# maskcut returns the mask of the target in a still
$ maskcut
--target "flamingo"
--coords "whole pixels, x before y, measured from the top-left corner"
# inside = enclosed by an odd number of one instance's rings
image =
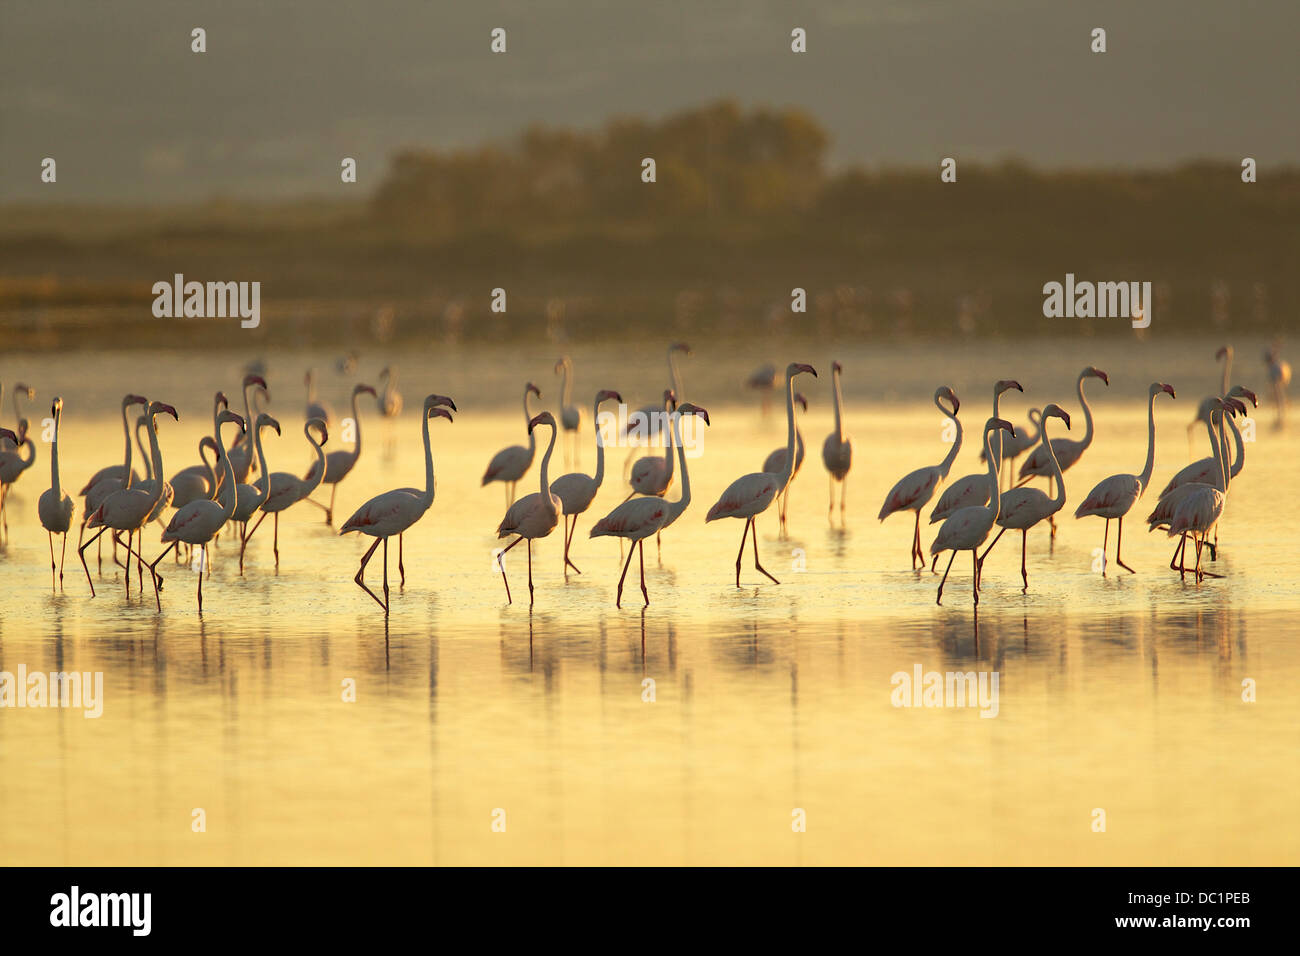
[[[163,482],[157,481],[149,489],[135,484],[111,493],[87,519],[87,527],[100,529],[90,540],[79,546],[78,552],[94,598],[95,594],[84,556],[84,550],[97,540],[107,529],[112,531],[112,538],[116,545],[120,531],[129,533],[126,545],[128,570],[125,576],[126,591],[129,598],[129,560],[133,553],[142,563],[143,558],[139,550],[132,552],[130,541],[133,534],[142,530],[163,496]],[[152,468],[155,474],[162,474],[162,458],[157,436],[156,415],[166,413],[178,421],[180,417],[173,406],[155,401],[147,404],[146,425],[150,441]],[[155,574],[155,587],[161,583],[161,577]]]
[[[167,546],[149,566],[154,579],[157,610],[161,610],[156,566],[180,541],[203,549],[197,588],[197,611],[202,614],[202,569],[206,564],[206,553],[208,544],[234,513],[236,498],[234,473],[222,438],[220,426],[229,422],[237,424],[243,430],[247,425],[241,416],[226,409],[217,414],[215,440],[218,451],[218,461],[223,471],[223,492],[219,501],[203,498],[189,502],[176,511],[160,538]]]
[[[78,493],[83,498],[82,519],[79,529],[79,548],[83,538],[87,521],[109,495],[131,484],[138,484],[140,479],[131,467],[132,444],[130,425],[128,419],[128,409],[135,404],[147,405],[147,399],[139,395],[127,394],[122,401],[121,410],[125,448],[123,464],[106,466],[95,473]],[[102,573],[102,551],[99,551],[99,566]],[[125,480],[129,474],[129,482]]]
[[[547,478],[549,463],[555,445],[557,429],[555,418],[550,412],[544,411],[529,421],[530,437],[536,425],[548,425],[551,429],[550,439],[542,460],[539,492],[528,495],[511,504],[497,529],[498,539],[517,534],[517,538],[500,553],[499,565],[506,588],[508,603],[512,603],[504,561],[506,553],[521,541],[527,540],[530,601],[531,609],[534,589],[531,570],[531,540],[548,536],[556,527],[562,508],[562,500],[550,491]]]
[[[770,411],[771,397],[776,388],[778,371],[772,363],[765,363],[752,371],[745,381],[745,387],[757,391],[761,397],[761,416],[766,419]]]
[[[703,408],[688,402],[681,405],[672,417],[673,439],[676,445],[682,476],[682,490],[680,498],[675,502],[652,497],[642,497],[625,500],[593,526],[589,537],[616,536],[633,542],[619,580],[615,606],[621,608],[621,595],[632,556],[631,550],[640,550],[641,588],[645,605],[649,604],[644,575],[643,542],[651,534],[658,534],[680,516],[691,503],[690,482],[680,430],[680,417],[686,413],[701,416],[709,424],[709,413]]]
[[[792,363],[786,368],[785,383],[787,414],[787,436],[786,463],[780,473],[757,472],[745,475],[732,482],[706,514],[706,523],[725,517],[743,518],[746,522],[736,561],[736,586],[740,587],[740,569],[746,537],[753,528],[753,550],[756,569],[775,583],[781,583],[763,568],[758,560],[756,517],[767,509],[778,494],[789,485],[795,454],[794,377],[803,373],[818,374],[810,364]]]
[[[588,510],[603,481],[605,460],[603,436],[599,418],[601,402],[612,399],[622,403],[623,399],[619,393],[611,390],[602,390],[596,393],[593,409],[596,439],[596,469],[594,477],[578,472],[561,475],[550,486],[550,492],[561,500],[565,524],[564,564],[566,576],[569,566],[577,573],[582,573],[569,558],[570,544],[576,525],[577,517]]]
[[[20,396],[29,401],[35,400],[35,388],[19,382],[14,388],[12,394],[12,403],[15,419],[15,431],[18,436],[22,434],[24,426],[30,427],[28,421],[23,415],[19,403]],[[17,449],[23,442],[19,439],[11,443],[6,439],[0,439],[0,451],[9,451]],[[0,385],[0,398],[3,394],[3,389]]]
[[[262,505],[262,514],[243,542],[244,548],[268,513],[272,514],[274,527],[273,548],[277,569],[279,565],[278,540],[278,515],[294,504],[306,498],[319,486],[325,472],[325,453],[322,446],[328,441],[328,428],[322,419],[315,417],[305,422],[304,433],[315,452],[318,468],[309,472],[314,476],[310,481],[289,472],[276,472],[270,476],[268,493]],[[321,437],[319,443],[312,434],[313,426],[320,432]]]
[[[25,417],[19,423],[15,438],[17,450],[0,452],[0,519],[5,537],[8,537],[7,515],[5,509],[9,488],[20,478],[22,474],[34,464],[36,458],[35,444],[28,432],[29,424]],[[20,449],[25,446],[29,452],[27,457],[23,457]]]
[[[278,421],[264,412],[259,414],[252,430],[253,440],[259,468],[259,475],[256,486],[243,483],[236,484],[236,504],[230,520],[240,524],[240,572],[242,576],[245,550],[247,521],[261,508],[268,496],[270,474],[266,469],[266,462],[260,431],[265,427],[273,427],[277,435],[281,435],[281,427]]]
[[[60,397],[55,397],[50,411],[54,422],[54,433],[51,448],[51,487],[42,493],[38,501],[38,517],[48,536],[51,560],[52,590],[55,589],[54,575],[55,569],[53,546],[53,534],[62,534],[62,548],[58,571],[58,583],[61,588],[63,577],[62,565],[66,552],[67,533],[70,527],[73,510],[73,500],[63,490],[60,480],[58,449],[58,437],[63,401]]]
[[[221,466],[219,461],[213,466],[208,466],[204,451],[209,448],[217,452],[218,446],[213,436],[204,436],[199,445],[200,456],[202,464],[189,466],[176,473],[169,482],[173,490],[172,506],[179,510],[192,501],[203,499],[211,499],[215,494],[220,477],[217,470]],[[229,406],[225,394],[219,391],[214,395],[213,412],[214,433],[219,430],[218,419],[221,411]]]
[[[920,511],[929,503],[938,488],[946,478],[961,448],[963,432],[957,416],[960,406],[959,400],[949,386],[940,386],[935,392],[933,401],[940,411],[954,423],[956,430],[955,439],[946,457],[938,464],[914,470],[899,480],[888,493],[877,517],[882,522],[892,513],[909,510],[914,512],[914,533],[911,546],[911,563],[914,571],[919,560],[921,569],[925,569],[919,529]],[[945,399],[951,404],[951,409],[946,408],[940,403]]]
[[[1103,540],[1102,573],[1105,574],[1105,555],[1110,520],[1118,518],[1116,564],[1134,574],[1133,569],[1124,563],[1121,556],[1123,519],[1143,495],[1149,485],[1154,464],[1155,442],[1154,403],[1157,395],[1166,392],[1176,398],[1173,386],[1157,382],[1149,386],[1148,405],[1148,447],[1144,467],[1140,474],[1119,474],[1108,477],[1096,485],[1077,508],[1075,514],[1076,519],[1093,514],[1106,518]]]
[[[403,408],[403,397],[397,389],[398,373],[395,366],[387,366],[380,373],[380,378],[384,382],[382,396],[378,399],[381,412],[384,417],[393,418],[400,416]]]
[[[1080,372],[1076,385],[1077,396],[1085,414],[1085,432],[1082,440],[1056,439],[1052,450],[1062,472],[1069,470],[1076,463],[1091,444],[1094,436],[1094,423],[1091,409],[1084,395],[1084,380],[1091,377],[1100,378],[1108,387],[1109,381],[1107,373],[1094,367],[1087,367]],[[1020,484],[1024,484],[1034,477],[1048,477],[1050,493],[1052,468],[1040,445],[1030,456],[1019,471]],[[1053,515],[1049,519],[1052,538],[1056,536],[1056,525]]]
[[[235,478],[237,483],[244,483],[255,466],[254,452],[249,442],[249,435],[244,431],[227,451]],[[253,399],[250,398],[250,389],[255,387],[262,397],[269,398],[269,391],[263,377],[259,374],[246,374],[242,382],[242,389],[245,407],[244,418],[245,422],[252,422],[254,418]]]
[[[1280,344],[1274,343],[1265,350],[1263,357],[1267,370],[1268,379],[1272,389],[1276,410],[1275,427],[1280,428],[1284,426],[1288,401],[1287,390],[1292,378],[1292,370],[1290,364],[1280,356]]]
[[[781,446],[771,452],[765,459],[761,471],[778,474],[784,469],[786,460],[786,448]],[[791,475],[790,484],[792,484],[802,465],[805,455],[805,445],[801,431],[796,422],[796,445],[795,460]],[[786,526],[786,512],[788,503],[789,485],[779,496],[777,501],[780,530],[780,536],[788,537]],[[807,398],[801,393],[796,393],[795,402],[800,405],[803,412],[807,413]]]
[[[529,405],[530,395],[536,395],[539,399],[542,392],[530,381],[525,387],[523,395],[523,404],[525,420],[528,425],[528,443],[527,447],[520,445],[510,446],[500,451],[492,458],[482,478],[481,487],[493,481],[500,481],[506,484],[506,503],[508,508],[514,500],[515,486],[531,466],[536,451],[536,440],[531,428],[532,415]]]
[[[307,397],[305,413],[307,419],[320,419],[324,422],[327,429],[333,423],[334,417],[332,408],[325,402],[318,399],[315,369],[308,368],[303,380],[307,390]]]
[[[1216,526],[1225,505],[1228,481],[1221,449],[1222,439],[1215,449],[1217,461],[1220,467],[1217,486],[1194,484],[1186,485],[1170,520],[1167,533],[1169,537],[1181,536],[1184,548],[1187,534],[1192,534],[1196,549],[1195,582],[1199,584],[1205,575],[1201,566],[1202,550],[1209,532]],[[1222,400],[1216,399],[1216,407],[1222,421],[1223,412],[1230,407]],[[1180,577],[1186,573],[1180,562]]]
[[[429,429],[429,418],[442,417],[453,422],[452,415],[443,406],[456,410],[454,402],[446,396],[428,395],[424,402],[422,418],[422,433],[425,457],[425,489],[405,488],[393,490],[374,497],[361,506],[341,527],[340,536],[356,531],[374,537],[375,541],[362,558],[354,581],[383,607],[386,615],[389,611],[389,588],[387,576],[387,557],[388,539],[395,534],[399,536],[399,550],[403,534],[428,511],[435,497],[435,479]],[[366,565],[382,541],[384,548],[384,574],[383,585],[384,597],[382,601],[364,583],[364,572]],[[404,584],[404,568],[401,578]]]
[[[944,490],[931,514],[929,524],[935,524],[961,508],[988,504],[989,492],[985,474],[983,472],[965,476],[950,483]],[[999,408],[1001,393],[1014,388],[1023,392],[1023,388],[1015,380],[1000,380],[994,384],[993,401],[993,418],[1000,418]],[[994,436],[1000,440],[994,446],[1000,475],[1001,464],[1005,454],[1000,434]]]
[[[1031,432],[1025,427],[1017,427],[1014,436],[999,436],[1002,446],[1000,455],[1001,463],[1013,476],[1015,459],[1027,451],[1039,444],[1039,431],[1041,427],[1042,409],[1032,408],[1027,411],[1027,417],[1035,430]],[[984,463],[984,453],[981,449],[979,460]]]
[[[1013,488],[1001,493],[999,501],[999,512],[996,522],[1002,529],[978,560],[981,576],[983,562],[1006,530],[1022,530],[1022,576],[1025,592],[1029,586],[1026,565],[1027,531],[1043,520],[1050,518],[1064,506],[1066,498],[1063,477],[1046,434],[1045,421],[1047,417],[1059,417],[1070,429],[1070,419],[1067,413],[1056,404],[1050,404],[1041,410],[1038,425],[1040,440],[1053,465],[1056,482],[1056,496],[1050,499],[1041,489],[1027,487]]]
[[[665,441],[665,451],[663,456],[647,456],[637,460],[633,466],[629,482],[633,490],[628,497],[638,494],[659,497],[663,497],[671,486],[674,475],[674,464],[673,451],[670,441]],[[676,402],[676,394],[671,390],[666,390],[663,397],[664,407],[656,415],[656,420],[652,427],[658,432],[659,428],[658,419],[660,415],[670,414],[672,405]]]
[[[830,476],[830,494],[828,506],[828,522],[832,522],[836,482],[841,484],[840,500],[841,527],[844,521],[846,477],[851,467],[852,457],[852,441],[844,431],[843,419],[841,382],[842,366],[840,362],[834,361],[832,367],[833,405],[834,409],[835,429],[824,441],[822,452],[823,462]]]
[[[944,585],[958,551],[971,550],[973,566],[973,594],[975,606],[979,603],[980,566],[977,551],[999,518],[1001,496],[998,491],[998,471],[996,455],[991,443],[993,432],[999,429],[1014,432],[1011,422],[991,417],[984,425],[983,438],[988,466],[988,480],[990,488],[990,499],[988,504],[964,508],[955,512],[944,521],[930,549],[933,555],[950,549],[953,553],[938,588],[936,603],[940,605]]]
[[[368,394],[378,399],[375,389],[369,385],[359,384],[354,387],[351,397],[351,416],[355,426],[355,442],[352,450],[341,449],[330,453],[326,456],[323,483],[331,486],[330,504],[326,506],[309,497],[304,500],[324,510],[326,524],[331,525],[337,485],[351,472],[359,458],[361,451],[361,422],[357,403],[358,397],[362,394]],[[317,466],[314,462],[304,479],[309,482],[314,480]]]
[[[1160,492],[1162,498],[1181,485],[1192,483],[1208,484],[1213,482],[1218,468],[1213,455],[1190,463],[1174,475]],[[1236,478],[1244,465],[1245,450],[1241,434],[1230,414],[1223,420],[1235,437],[1235,460],[1232,464],[1230,478]],[[1245,398],[1249,399],[1254,407],[1258,407],[1258,400],[1254,392],[1243,386],[1235,386],[1226,394],[1226,398],[1240,399]],[[1208,424],[1214,409],[1215,396],[1203,399],[1198,421]],[[1212,442],[1215,440],[1211,429]]]
[[[569,445],[572,445],[575,465],[577,461],[578,441],[577,433],[581,424],[581,410],[572,404],[573,364],[571,359],[567,354],[556,361],[554,370],[556,374],[562,374],[561,423],[566,433],[566,463],[569,459]]]

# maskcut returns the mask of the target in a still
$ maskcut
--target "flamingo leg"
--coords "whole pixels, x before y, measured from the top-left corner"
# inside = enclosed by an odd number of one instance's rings
[[[1196,562],[1194,580],[1198,585],[1202,579],[1201,562],[1203,542],[1203,536],[1195,540],[1196,550]]]
[[[640,565],[641,589],[643,594],[644,606],[648,606],[649,602],[648,597],[648,592],[646,586],[644,574],[644,538],[639,542],[638,549],[640,557]]]
[[[404,549],[403,538],[403,533],[399,533],[399,565],[400,585],[404,588],[404,562],[403,553]]]
[[[616,601],[616,607],[621,608],[621,595],[623,590],[625,578],[632,558],[632,551],[636,550],[637,542],[634,541],[632,547],[629,551],[623,570],[618,583]]]
[[[279,564],[278,541],[278,516],[279,512],[275,512],[273,516],[273,549],[275,557],[275,565],[278,569]]]
[[[828,475],[829,480],[828,499],[828,524],[833,525],[835,479],[833,474]]]
[[[200,545],[201,551],[201,562],[200,569],[197,575],[198,580],[197,589],[197,599],[198,611],[201,616],[202,610],[202,586],[204,574],[203,573],[203,564],[207,564],[207,549],[206,545]]]
[[[161,581],[161,576],[156,573],[156,565],[166,556],[168,552],[177,547],[178,542],[172,541],[167,547],[150,565],[151,572],[154,581],[157,610],[161,610],[159,590],[159,586]],[[201,586],[201,574],[200,576],[200,588]]]
[[[1122,545],[1122,529],[1123,517],[1119,517],[1118,523],[1116,561],[1119,566],[1127,570],[1131,573],[1136,573],[1134,570],[1122,561],[1121,553]]]
[[[919,508],[915,511],[914,534],[912,541],[911,564],[912,571],[916,569],[916,561],[919,555],[922,560],[922,569],[924,566],[924,560],[920,548],[919,523]]]
[[[973,596],[974,604],[978,606],[979,600],[979,566],[977,549],[972,549],[973,575]]]
[[[59,585],[62,589],[64,576],[63,572],[66,555],[66,548],[68,536],[66,531],[62,535],[62,542],[59,566]]]
[[[524,539],[520,536],[503,550],[499,556],[498,559],[506,589],[508,604],[512,603],[512,600],[509,587],[505,564],[505,554]]]
[[[572,567],[575,572],[579,574],[582,573],[569,558],[569,553],[570,543],[573,535],[576,530],[577,515],[572,515],[572,522],[565,544],[565,557],[566,575],[568,567]],[[568,518],[566,515],[566,523]]]
[[[941,604],[941,599],[945,582],[949,573],[957,551],[954,550],[950,558],[949,563],[946,568],[945,573],[940,583],[936,599],[936,603],[937,605]]]
[[[389,612],[389,595],[390,591],[388,581],[388,562],[387,558],[388,550],[388,537],[382,538],[384,555],[383,560],[383,581],[384,603],[385,614]]]
[[[1057,532],[1057,526],[1055,520],[1054,514],[1049,515],[1049,523],[1051,531],[1051,539],[1055,539]],[[1048,479],[1049,486],[1048,491],[1049,497],[1055,497],[1054,486],[1055,476],[1049,474]]]
[[[84,554],[85,549],[96,542],[101,537],[104,532],[105,528],[100,528],[92,538],[87,542],[78,546],[78,555],[85,571],[88,583],[89,584],[93,598],[95,595],[93,584],[85,559]]]
[[[52,532],[47,531],[47,535],[49,542],[49,546],[51,561],[52,592],[56,590],[55,577],[55,565],[52,541]]]
[[[1105,521],[1105,525],[1103,541],[1102,570],[1103,577],[1105,575],[1107,562],[1106,558],[1108,542],[1108,531],[1110,518],[1106,518]]]
[[[656,543],[657,559],[659,559],[661,564],[661,531],[656,531]]]
[[[258,520],[244,538],[244,544],[246,544],[252,537],[258,529],[266,516],[267,512],[263,511],[259,516]]]
[[[532,578],[531,549],[531,537],[527,542],[528,568],[528,580],[530,596],[530,609],[533,604],[534,585]]]
[[[379,545],[382,539],[376,538],[375,542],[362,557],[358,571],[353,581],[364,590],[383,607],[387,610],[384,604],[365,583],[363,578],[366,565]]]
[[[333,510],[335,501],[335,496],[337,489],[337,481],[331,487],[330,503],[326,513],[326,524],[332,527]]]
[[[738,553],[736,563],[736,587],[740,587],[740,577],[741,563],[743,555],[743,550],[749,531],[750,526],[753,521],[753,517],[747,519],[742,534],[742,539]]]
[[[1022,529],[1022,577],[1024,584],[1024,589],[1027,593],[1028,583],[1026,564],[1027,536],[1027,529]]]
[[[981,569],[984,561],[987,556],[1000,539],[1005,532],[1006,528],[1003,527],[990,545],[980,557],[979,562]],[[937,554],[935,557],[937,563]]]
[[[756,518],[751,518],[750,521],[753,526],[753,531],[751,538],[753,549],[755,565],[756,569],[777,584],[781,583],[777,579],[764,569],[759,562],[757,547],[757,539]]]

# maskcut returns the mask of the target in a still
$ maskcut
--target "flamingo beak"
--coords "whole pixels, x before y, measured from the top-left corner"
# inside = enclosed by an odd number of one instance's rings
[[[543,412],[531,419],[528,426],[528,430],[530,434],[537,425],[543,423],[546,419],[547,413]]]
[[[265,381],[261,376],[249,374],[245,378],[243,384],[245,388],[249,387],[253,385],[258,385],[265,389],[267,386]]]
[[[1065,423],[1068,431],[1071,427],[1071,421],[1069,416],[1067,412],[1062,411],[1060,416]]]
[[[1249,398],[1253,406],[1257,408],[1258,406],[1257,394],[1249,389],[1242,387],[1241,390],[1244,395]]]
[[[434,406],[446,406],[450,408],[454,411],[459,411],[453,400],[449,397],[438,395],[432,396]]]
[[[1168,393],[1172,397],[1176,398],[1175,390],[1171,385],[1167,384],[1162,384],[1162,390]]]
[[[1106,372],[1095,368],[1091,369],[1095,376],[1099,378],[1108,386],[1109,384],[1109,378]]]
[[[995,419],[996,427],[1009,432],[1014,436],[1015,432],[1014,426],[1008,421],[1000,419]]]
[[[373,387],[366,385],[359,385],[357,389],[358,393],[367,393],[377,398],[377,392]]]
[[[429,417],[444,417],[449,421],[453,421],[451,413],[444,408],[434,406],[436,407],[431,408]]]
[[[539,398],[543,395],[540,390],[534,383],[529,382],[526,386],[526,392],[531,392]]]
[[[833,373],[838,373],[842,372],[842,364],[838,361],[834,361],[832,367]]]
[[[171,415],[175,420],[179,421],[179,416],[176,410],[173,406],[161,403],[160,402],[158,411],[161,413],[164,412]]]
[[[1218,349],[1215,354],[1215,359],[1217,360],[1223,357],[1227,354],[1228,350],[1228,346],[1223,346]]]
[[[815,377],[817,377],[817,373],[814,367],[808,364],[799,363],[798,368],[799,372],[805,372],[811,374]]]

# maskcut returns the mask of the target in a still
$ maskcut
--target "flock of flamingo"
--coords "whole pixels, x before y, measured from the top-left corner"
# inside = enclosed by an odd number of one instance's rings
[[[124,460],[101,468],[81,488],[82,507],[77,550],[93,597],[96,590],[84,552],[108,531],[116,562],[118,546],[125,548],[125,585],[129,598],[133,558],[140,596],[147,563],[159,612],[163,577],[157,566],[174,548],[199,548],[197,603],[200,614],[207,548],[227,526],[238,537],[241,575],[249,541],[270,514],[277,567],[279,514],[304,501],[319,507],[332,526],[336,487],[352,471],[361,454],[360,397],[370,396],[385,416],[396,417],[403,408],[394,370],[384,369],[384,392],[359,383],[352,389],[353,448],[325,453],[333,412],[317,399],[314,377],[308,372],[304,432],[315,458],[305,475],[269,471],[261,435],[268,427],[281,434],[281,424],[260,407],[270,394],[264,377],[249,373],[242,381],[243,416],[232,409],[224,392],[213,397],[212,432],[199,442],[200,461],[165,480],[157,427],[160,416],[179,417],[173,405],[128,393],[121,401]],[[963,444],[959,399],[949,386],[939,386],[933,400],[956,434],[943,461],[915,470],[896,481],[877,516],[913,512],[912,571],[925,570],[920,513],[934,502],[928,523],[941,524],[930,548],[932,574],[942,552],[952,552],[935,596],[938,604],[958,552],[971,552],[973,601],[978,606],[983,561],[1008,529],[1022,534],[1021,575],[1027,592],[1027,533],[1045,520],[1056,535],[1055,515],[1066,505],[1065,476],[1093,443],[1095,422],[1083,388],[1092,379],[1110,385],[1106,372],[1091,366],[1079,372],[1076,389],[1085,424],[1081,439],[1048,434],[1050,420],[1070,431],[1071,415],[1057,403],[1029,411],[1032,430],[1016,427],[998,414],[1002,394],[1022,386],[1009,378],[993,384],[992,413],[979,431],[984,471],[947,481]],[[511,541],[500,554],[526,543],[530,607],[533,599],[532,542],[553,534],[563,516],[564,570],[580,573],[570,554],[578,519],[590,508],[605,478],[605,441],[600,414],[602,403],[624,401],[618,391],[599,389],[592,404],[597,464],[592,476],[577,470],[551,479],[551,462],[560,429],[572,434],[575,452],[584,415],[572,402],[573,364],[566,356],[554,368],[563,378],[560,418],[530,406],[541,391],[530,381],[522,391],[527,443],[506,447],[491,459],[481,483],[503,482],[507,507],[495,534]],[[1259,403],[1252,390],[1229,382],[1234,352],[1226,346],[1215,357],[1223,362],[1222,389],[1202,400],[1188,430],[1204,427],[1211,453],[1180,470],[1163,488],[1145,524],[1178,539],[1169,566],[1183,577],[1220,577],[1203,567],[1203,550],[1217,560],[1217,530],[1231,483],[1244,467],[1245,449],[1235,418]],[[663,442],[664,452],[630,463],[629,496],[591,526],[589,537],[611,536],[631,542],[616,589],[618,607],[634,554],[639,557],[641,594],[648,606],[643,543],[676,523],[692,502],[682,426],[684,415],[710,423],[706,408],[677,400],[683,389],[676,358],[690,349],[678,342],[668,348],[669,385],[660,401],[629,416],[627,429],[644,426]],[[436,490],[429,421],[440,417],[453,422],[454,400],[432,393],[424,399],[421,420],[425,470],[424,486],[392,489],[367,500],[339,529],[373,537],[353,581],[389,613],[388,544],[397,536],[399,578],[404,585],[403,536],[431,508]],[[750,540],[755,570],[779,584],[759,561],[756,519],[775,504],[783,534],[790,486],[804,461],[804,439],[796,421],[796,405],[806,410],[807,400],[794,389],[797,376],[818,376],[812,365],[791,362],[784,371],[787,442],[768,456],[761,469],[733,480],[704,516],[706,523],[728,517],[745,521],[734,570],[739,588],[746,542]],[[1103,517],[1102,572],[1109,546],[1109,524],[1117,521],[1115,564],[1132,573],[1121,554],[1124,520],[1148,490],[1155,466],[1155,401],[1174,387],[1155,381],[1147,392],[1148,441],[1141,472],[1112,475],[1096,485],[1075,509],[1075,517]],[[52,401],[51,484],[39,498],[37,512],[49,540],[52,587],[62,587],[67,538],[76,508],[61,484],[58,436],[64,401]],[[22,383],[13,390],[17,431],[0,427],[0,535],[9,533],[4,507],[11,487],[36,460],[35,447],[19,402],[34,400],[35,390]],[[841,526],[845,519],[844,483],[852,464],[853,444],[845,429],[840,362],[833,362],[831,378],[834,427],[822,445],[822,459],[829,476],[828,520],[833,524],[837,486]],[[1264,357],[1281,418],[1291,371],[1273,348]],[[537,428],[549,429],[539,471],[538,491],[515,499],[515,489],[537,457]],[[382,598],[365,583],[366,565],[383,545]],[[144,555],[146,528],[161,524],[161,552],[149,562]],[[133,468],[133,437],[146,473],[142,479]],[[775,381],[775,371],[764,367],[748,381]],[[328,505],[311,497],[323,484],[331,487]],[[1004,491],[1002,475],[1028,454]],[[675,501],[665,497],[680,470],[680,494]],[[512,599],[503,559],[499,561],[508,604]],[[1187,567],[1187,540],[1194,546],[1195,564]],[[1046,478],[1047,492],[1027,483]],[[55,557],[54,535],[62,536],[60,555]],[[142,407],[132,429],[131,408]],[[227,446],[227,425],[238,429]]]

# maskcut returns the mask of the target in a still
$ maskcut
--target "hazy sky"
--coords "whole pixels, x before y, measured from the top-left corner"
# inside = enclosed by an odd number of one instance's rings
[[[1193,157],[1256,158],[1261,166],[1300,163],[1299,0],[1124,0],[1120,2],[989,0],[721,0],[177,0],[0,0],[0,200],[42,198],[146,201],[289,195],[338,190],[340,157],[358,159],[362,190],[375,186],[393,149],[406,145],[451,146],[510,136],[529,124],[592,126],[615,114],[659,116],[727,96],[746,104],[796,105],[815,115],[831,133],[833,163],[936,165],[941,156],[983,160],[1015,155],[1044,166],[1163,165]],[[58,185],[40,184],[40,159],[57,158]],[[489,30],[508,30],[508,53],[489,53]],[[790,29],[808,30],[808,53],[790,53]],[[190,53],[190,30],[207,29],[208,53]],[[1090,30],[1106,28],[1108,53],[1090,53]]]

